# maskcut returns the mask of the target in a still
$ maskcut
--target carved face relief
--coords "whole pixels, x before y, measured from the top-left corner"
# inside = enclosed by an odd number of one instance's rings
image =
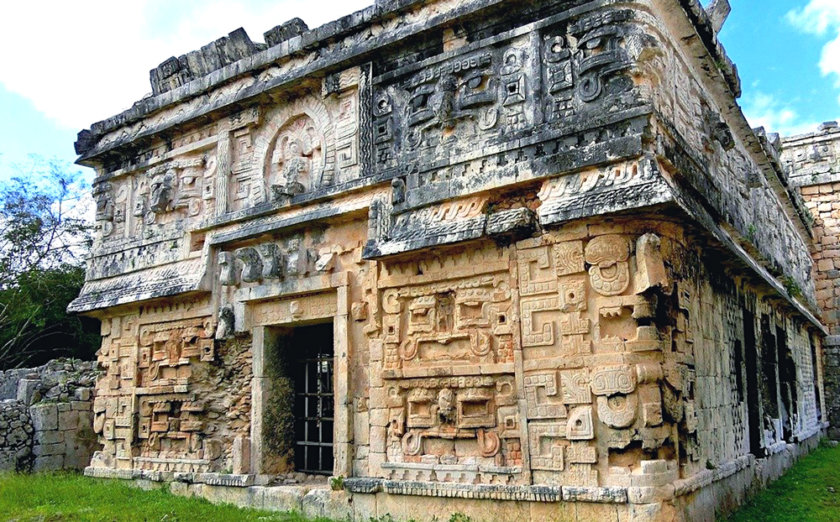
[[[583,102],[592,102],[602,94],[610,75],[627,68],[630,64],[628,53],[621,45],[625,31],[621,24],[630,18],[630,12],[625,10],[616,10],[596,14],[578,21],[570,29],[570,33],[578,38],[579,55],[577,60],[578,94]]]
[[[181,344],[180,333],[176,330],[172,330],[168,340],[166,341],[164,350],[170,362],[178,361],[181,356]]]
[[[292,120],[281,128],[273,143],[267,167],[267,180],[275,198],[290,197],[312,189],[323,183],[332,182],[325,171],[323,143],[324,139],[313,120],[308,115],[301,115]]]
[[[455,139],[455,134],[451,131],[457,127],[461,135],[476,133],[476,129],[488,130],[495,126],[498,119],[498,108],[493,106],[498,103],[498,79],[494,77],[491,68],[493,59],[491,53],[481,53],[456,58],[449,63],[426,69],[405,80],[404,122],[406,127],[403,135],[405,150],[416,150]],[[384,117],[377,120],[377,142],[384,145],[393,138],[391,118],[383,118],[389,115],[393,105],[392,99],[387,92],[381,92],[378,99],[382,103],[377,108],[377,116]],[[379,157],[386,160],[392,157],[386,145]]]
[[[454,408],[455,404],[454,393],[450,388],[443,388],[438,395],[438,415],[441,422],[451,424],[454,420]]]
[[[104,182],[95,186],[93,190],[93,195],[95,203],[95,218],[100,236],[104,238],[110,236],[114,230],[115,212],[115,206],[112,188],[110,183]]]
[[[177,178],[174,169],[169,169],[164,173],[158,174],[153,177],[150,185],[150,210],[156,213],[161,213],[170,210],[174,197],[174,187]]]
[[[95,217],[96,221],[112,220],[114,216],[113,196],[110,183],[105,182],[103,183],[97,184],[93,190],[93,196],[96,204]]]

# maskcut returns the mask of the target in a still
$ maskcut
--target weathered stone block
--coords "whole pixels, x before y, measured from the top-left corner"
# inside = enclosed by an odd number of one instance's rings
[[[63,443],[65,439],[65,432],[57,430],[51,430],[47,431],[35,431],[34,436],[34,440],[36,444],[48,444]]]
[[[37,401],[40,397],[39,387],[41,383],[39,379],[22,379],[18,382],[17,393],[17,400],[27,405],[30,405]]]
[[[62,430],[75,430],[79,425],[79,411],[69,410],[67,411],[58,411],[58,428]]]
[[[71,410],[78,411],[86,411],[91,410],[92,406],[91,402],[87,401],[71,401]]]
[[[50,455],[37,456],[34,461],[33,466],[33,471],[35,472],[59,470],[64,469],[64,454],[52,454]]]
[[[330,500],[330,492],[327,488],[319,489],[313,489],[305,494],[301,501],[301,511],[304,516],[310,518],[326,517],[326,510]]]
[[[37,431],[41,431],[58,430],[58,409],[56,404],[49,403],[47,404],[37,404],[30,407],[29,412],[32,419],[33,428]]]
[[[264,489],[264,508],[273,511],[296,511],[300,512],[302,509],[302,503],[305,493],[305,488],[292,486],[293,487],[284,486],[282,487],[268,487]]]
[[[250,472],[251,463],[251,456],[250,439],[245,437],[238,437],[234,440],[232,458],[232,468],[234,474],[246,474]]]

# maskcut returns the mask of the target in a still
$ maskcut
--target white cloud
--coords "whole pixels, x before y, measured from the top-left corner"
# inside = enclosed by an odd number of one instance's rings
[[[108,0],[30,0],[6,3],[0,18],[0,47],[4,50],[0,81],[8,90],[31,100],[35,108],[63,127],[79,129],[121,111],[150,91],[148,71],[170,56],[183,54],[208,43],[241,26],[245,28],[253,40],[262,42],[262,33],[296,15],[314,27],[372,4],[373,0],[260,0],[203,1],[135,0],[128,2]]]
[[[762,92],[758,91],[754,93],[744,97],[742,109],[747,119],[752,127],[763,127],[769,132],[776,132],[784,136],[788,136],[816,131],[818,126],[819,122],[804,121],[796,111],[772,96]]]
[[[835,75],[835,80],[840,87],[840,0],[811,0],[804,8],[788,12],[786,18],[792,25],[801,31],[819,36],[832,38],[823,47],[819,64],[820,70],[824,76]]]
[[[804,8],[788,12],[786,18],[795,26],[804,31],[819,35],[825,35],[829,30],[840,26],[840,4],[835,0],[811,0]]]

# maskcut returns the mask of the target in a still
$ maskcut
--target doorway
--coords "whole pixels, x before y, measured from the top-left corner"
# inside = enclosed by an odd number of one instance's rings
[[[294,396],[293,401],[295,444],[294,451],[295,471],[317,474],[332,474],[334,465],[333,453],[334,398],[333,375],[334,370],[333,323],[317,324],[292,328],[288,344],[290,348],[290,375],[293,381]]]
[[[761,417],[759,407],[759,373],[755,329],[755,315],[744,307],[743,313],[746,386],[749,442],[750,452],[757,457],[764,457],[761,438]]]

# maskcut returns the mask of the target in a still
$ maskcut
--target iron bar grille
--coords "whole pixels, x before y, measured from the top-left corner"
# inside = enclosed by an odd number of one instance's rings
[[[332,323],[298,328],[294,335],[294,351],[297,356],[293,373],[295,385],[294,413],[295,419],[295,466],[297,471],[318,474],[333,474],[333,431],[334,409],[333,372],[333,336]]]

